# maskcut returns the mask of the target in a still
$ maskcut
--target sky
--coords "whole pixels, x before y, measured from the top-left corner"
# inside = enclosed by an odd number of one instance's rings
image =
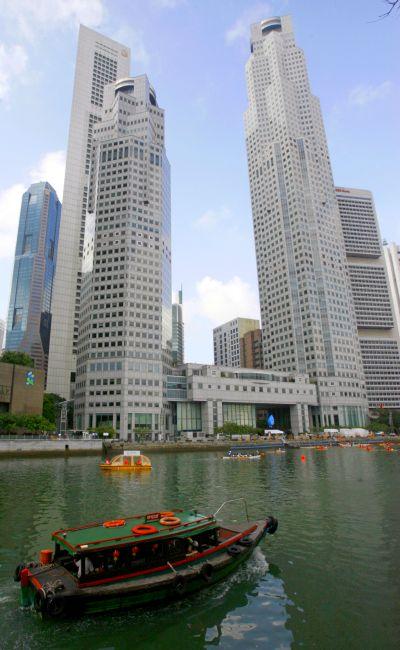
[[[273,0],[262,2],[247,0],[0,0],[0,293],[0,318],[6,318],[21,197],[31,181],[46,180],[53,184],[61,200],[78,30],[80,22],[130,46],[132,53],[132,75],[146,73],[157,92],[158,103],[166,112],[166,145],[172,171],[172,219],[173,287],[176,292],[183,284],[186,361],[212,362],[212,328],[237,316],[255,318],[259,316],[258,293],[243,124],[243,115],[247,102],[244,67],[249,54],[249,25],[257,20],[280,14],[292,14],[297,44],[305,51],[312,91],[320,98],[336,185],[369,189],[374,195],[383,238],[400,243],[400,145],[399,108],[400,12],[382,20],[376,20],[386,10],[382,0]]]

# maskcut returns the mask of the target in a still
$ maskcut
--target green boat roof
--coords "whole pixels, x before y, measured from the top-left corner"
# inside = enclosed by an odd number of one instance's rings
[[[156,540],[169,537],[187,537],[194,534],[200,530],[207,530],[216,526],[216,521],[213,515],[206,516],[198,513],[194,510],[190,511],[175,510],[173,515],[180,519],[180,525],[168,526],[160,524],[160,513],[153,513],[125,517],[118,520],[97,522],[78,527],[59,530],[52,533],[52,539],[58,543],[70,553],[83,553],[94,552],[106,549],[112,549],[129,544]],[[131,531],[137,525],[150,525],[155,527],[157,532],[138,535]],[[120,525],[108,525],[116,522]]]

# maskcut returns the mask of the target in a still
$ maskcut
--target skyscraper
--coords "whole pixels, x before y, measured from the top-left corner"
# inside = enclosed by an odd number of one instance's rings
[[[182,289],[180,289],[178,293],[178,303],[172,303],[172,360],[175,365],[184,363],[184,329],[182,305]]]
[[[70,397],[71,385],[75,377],[76,351],[79,317],[81,281],[81,272],[85,227],[90,161],[94,125],[101,119],[103,102],[103,91],[105,85],[129,74],[130,66],[130,52],[128,48],[96,32],[81,25],[79,33],[74,85],[67,153],[62,216],[60,227],[58,265],[54,284],[53,317],[53,335],[51,340],[47,386],[49,391],[59,394],[67,399]]]
[[[324,128],[318,99],[311,93],[304,54],[296,45],[290,16],[266,19],[251,26],[251,54],[246,66],[249,105],[245,115],[245,126],[260,300],[265,367],[278,370],[308,373],[318,387],[319,407],[312,409],[312,424],[317,427],[331,425],[358,425],[364,422],[367,405],[355,316],[347,273],[345,251]]]
[[[397,329],[395,324],[387,274],[377,217],[372,194],[366,190],[338,187],[336,190],[347,257],[348,268],[355,309],[369,408],[400,408],[400,355]]]
[[[122,437],[152,432],[168,431],[171,426],[169,404],[163,394],[163,378],[171,366],[171,259],[170,228],[170,171],[164,145],[164,111],[158,106],[155,92],[146,76],[126,78],[105,87],[102,120],[94,127],[88,209],[93,214],[88,221],[85,241],[75,400],[76,428],[104,425],[115,427]]]
[[[6,328],[6,324],[4,320],[2,319],[0,319],[0,351],[2,350],[3,346],[4,336]]]
[[[384,255],[389,282],[390,291],[393,305],[396,329],[397,329],[397,335],[400,340],[400,246],[394,243],[384,244]]]
[[[34,359],[35,367],[47,371],[50,336],[52,324],[52,301],[54,276],[56,265],[61,206],[55,191],[48,182],[39,182],[31,185],[23,195],[20,214],[8,316],[6,342],[6,350],[25,351]]]

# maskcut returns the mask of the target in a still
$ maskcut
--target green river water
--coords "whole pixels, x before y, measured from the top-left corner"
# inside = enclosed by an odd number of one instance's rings
[[[23,649],[170,650],[212,648],[246,649],[257,648],[354,648],[399,649],[400,641],[400,453],[335,448],[324,452],[309,449],[293,450],[281,455],[269,453],[259,462],[222,461],[221,454],[204,452],[172,454],[152,453],[153,472],[145,475],[104,475],[98,468],[99,457],[85,457],[0,460],[0,649]],[[15,565],[22,560],[36,559],[39,549],[48,547],[52,529],[142,512],[193,506],[206,513],[214,512],[225,499],[246,496],[251,517],[260,518],[272,513],[280,521],[276,535],[265,538],[250,560],[231,578],[190,598],[148,610],[143,609],[77,620],[43,621],[32,611],[19,608],[19,585],[12,580]],[[243,518],[240,504],[230,504],[225,513],[238,520]]]

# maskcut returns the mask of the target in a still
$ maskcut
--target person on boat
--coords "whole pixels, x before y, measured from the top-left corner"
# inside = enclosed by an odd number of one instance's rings
[[[105,459],[105,464],[109,465],[110,463],[110,459],[108,458]]]
[[[94,566],[90,558],[86,556],[84,558],[84,574],[93,573],[94,571]],[[79,555],[75,555],[74,558],[75,564],[77,568],[77,576],[79,580],[82,576],[82,559]]]
[[[192,555],[197,553],[199,548],[199,544],[197,540],[193,540],[193,539],[189,537],[187,540],[188,544],[187,553],[187,555]]]

